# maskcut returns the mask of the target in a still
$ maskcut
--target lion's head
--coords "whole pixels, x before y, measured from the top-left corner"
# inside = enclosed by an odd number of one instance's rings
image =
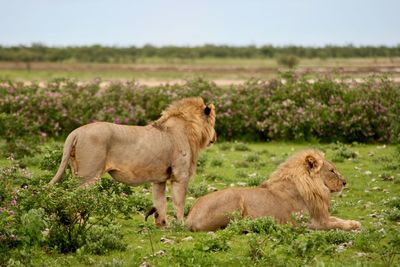
[[[321,151],[314,149],[308,149],[297,153],[281,164],[262,185],[263,187],[279,183],[287,183],[295,186],[305,202],[309,207],[310,213],[316,214],[328,210],[330,195],[333,192],[340,192],[346,184],[345,180],[336,169],[335,165],[326,159]]]
[[[322,166],[318,172],[317,173],[318,176],[323,180],[325,185],[330,191],[331,192],[341,192],[346,184],[346,182],[344,178],[337,170],[334,164],[325,159],[323,162]]]
[[[203,99],[199,97],[194,98],[188,98],[173,102],[162,113],[162,115],[154,124],[159,126],[164,124],[172,118],[177,118],[182,119],[185,123],[185,127],[192,146],[194,146],[200,149],[205,147],[215,142],[216,140],[216,133],[214,128],[215,124],[215,108],[213,104],[205,105]]]
[[[173,127],[176,120],[177,119],[184,122],[185,133],[189,141],[192,155],[192,168],[191,173],[194,173],[195,164],[197,157],[199,151],[215,142],[217,137],[215,129],[215,120],[216,116],[215,112],[215,108],[213,104],[205,104],[202,98],[197,97],[195,98],[188,98],[173,102],[162,112],[162,116],[152,125],[163,128],[165,125]]]

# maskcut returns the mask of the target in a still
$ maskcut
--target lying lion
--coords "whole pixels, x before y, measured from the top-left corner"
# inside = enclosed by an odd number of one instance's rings
[[[265,216],[272,216],[280,223],[290,222],[294,212],[306,212],[310,215],[311,221],[310,228],[317,229],[338,229],[349,230],[358,229],[362,226],[358,221],[350,220],[345,220],[330,216],[328,211],[331,193],[341,191],[347,183],[338,172],[333,164],[325,159],[323,154],[319,150],[309,149],[296,154],[280,165],[276,171],[258,188],[231,188],[211,193],[199,198],[192,207],[186,222],[187,227],[194,231],[213,231],[227,226],[230,220],[229,216],[232,212],[239,211],[243,217],[255,218]]]
[[[215,122],[215,109],[213,104],[205,105],[201,98],[189,98],[172,103],[166,110],[162,112],[162,116],[155,122],[146,126],[131,126],[100,122],[85,125],[76,129],[70,133],[65,142],[61,164],[56,174],[49,184],[53,184],[59,180],[67,166],[69,160],[71,160],[72,173],[76,176],[81,177],[81,186],[85,186],[95,182],[106,172],[118,181],[131,185],[136,185],[148,182],[153,182],[153,201],[157,212],[156,225],[166,225],[166,204],[165,189],[167,180],[172,181],[172,194],[175,214],[178,220],[183,220],[185,198],[189,179],[195,172],[197,158],[200,150],[216,141]]]

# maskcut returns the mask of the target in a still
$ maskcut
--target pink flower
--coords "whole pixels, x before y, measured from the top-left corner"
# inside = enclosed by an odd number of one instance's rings
[[[12,196],[13,195],[11,202],[12,207],[13,206],[16,206],[17,204],[17,198],[16,194],[17,192],[15,188],[13,190]]]

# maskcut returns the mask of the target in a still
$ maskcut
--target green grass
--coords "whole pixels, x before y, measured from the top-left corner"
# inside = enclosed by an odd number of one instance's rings
[[[319,148],[325,152],[328,159],[334,159],[339,172],[347,178],[348,186],[340,197],[332,196],[332,212],[336,217],[361,221],[363,229],[372,228],[376,231],[387,231],[391,228],[399,227],[399,223],[389,221],[383,214],[386,207],[384,201],[392,197],[400,196],[400,158],[396,147],[390,146],[356,144],[352,145],[330,144],[305,144],[273,142],[248,144],[238,143],[219,143],[201,153],[201,165],[196,176],[191,179],[190,188],[202,185],[221,189],[226,187],[253,184],[256,176],[261,182],[283,161],[294,152],[311,147]],[[124,252],[114,252],[101,256],[75,253],[66,255],[35,250],[36,256],[32,264],[36,266],[137,266],[146,261],[153,266],[202,266],[206,265],[229,266],[278,265],[280,252],[278,244],[270,255],[277,255],[278,259],[268,261],[264,258],[260,259],[255,251],[251,252],[250,245],[252,241],[262,242],[269,235],[257,234],[234,234],[221,230],[214,235],[217,241],[226,240],[228,249],[210,253],[204,245],[214,237],[207,233],[193,233],[173,224],[168,229],[158,229],[144,223],[142,214],[134,214],[131,219],[120,218],[127,247]],[[313,266],[352,266],[356,265],[385,266],[385,254],[380,250],[364,252],[354,245],[350,245],[342,252],[336,252],[332,254],[318,253],[306,263]],[[42,159],[39,154],[34,160],[27,160],[28,170],[36,175],[52,173],[39,170],[37,163]],[[358,154],[355,159],[340,158],[337,153],[339,146]],[[382,174],[394,176],[393,180],[386,181],[381,178]],[[173,240],[174,244],[167,244],[160,241],[162,237]],[[0,158],[0,166],[8,165],[8,160]],[[188,207],[194,200],[193,196],[188,195],[187,202]],[[169,202],[169,220],[172,221],[172,206]],[[309,231],[305,236],[310,236],[317,231]],[[390,236],[382,241],[381,248]],[[163,255],[154,256],[155,251]],[[356,239],[362,233],[355,233]],[[192,240],[183,240],[190,236]],[[327,231],[320,234],[326,235]],[[144,229],[150,229],[147,233]]]

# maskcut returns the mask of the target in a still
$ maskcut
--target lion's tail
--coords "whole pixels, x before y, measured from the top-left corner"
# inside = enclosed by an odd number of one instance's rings
[[[62,160],[57,172],[50,182],[49,181],[49,185],[52,185],[60,180],[68,164],[69,159],[71,155],[72,150],[76,143],[77,136],[73,133],[71,133],[67,138],[64,145],[63,152]]]

